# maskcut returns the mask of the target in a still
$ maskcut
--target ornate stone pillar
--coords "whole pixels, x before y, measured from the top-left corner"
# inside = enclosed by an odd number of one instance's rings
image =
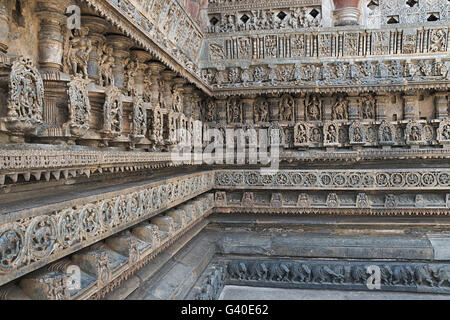
[[[191,105],[191,116],[195,118],[193,119],[200,120],[201,118],[200,102],[201,100],[201,91],[199,90],[194,90],[193,95],[193,99]]]
[[[448,117],[448,92],[446,91],[435,92],[435,117],[438,119],[443,119],[447,117]]]
[[[403,97],[404,101],[404,120],[415,120],[419,119],[418,101],[418,97],[416,93],[415,92],[409,93],[405,93]]]
[[[379,121],[387,120],[386,110],[388,101],[388,95],[385,93],[378,93],[376,97],[376,102],[377,100],[376,107],[376,120]]]
[[[159,104],[160,86],[159,88],[160,76],[161,71],[165,69],[165,66],[158,62],[152,62],[149,64],[149,68],[151,72],[150,79],[151,83],[150,87],[151,95],[150,103],[152,108],[156,108]]]
[[[178,93],[182,98],[182,103],[183,103],[181,112],[185,113],[184,112],[184,111],[186,103],[185,89],[184,86],[187,82],[184,78],[178,77],[177,77],[173,79],[174,84],[173,89],[174,87],[174,91],[178,92]],[[176,103],[174,102],[176,101],[172,101],[172,104]]]
[[[129,57],[129,49],[133,46],[134,42],[130,38],[120,35],[111,35],[107,37],[107,43],[111,45],[114,49],[113,55],[115,59],[115,64],[113,68],[114,82],[116,87],[122,88],[124,83],[124,65],[125,59]]]
[[[62,32],[64,27],[66,29],[66,17],[64,13],[67,5],[66,1],[54,0],[41,0],[37,2],[37,15],[40,19],[39,42],[39,63],[41,70],[48,71],[54,71],[59,72],[62,68],[63,42],[64,40]]]
[[[163,96],[162,95],[162,100],[167,110],[170,110],[172,106],[172,94],[173,80],[172,80],[175,76],[176,74],[172,71],[168,70],[164,70],[166,71],[161,72],[161,77],[163,81],[162,84],[161,92]]]
[[[227,104],[228,98],[226,97],[220,97],[216,99],[217,113],[218,119],[217,119],[219,123],[226,125],[227,123]]]
[[[354,25],[359,25],[359,18],[361,14],[359,7],[359,0],[333,0],[335,9],[334,10],[335,22],[335,26]]]
[[[145,89],[145,71],[146,71],[148,67],[146,63],[148,61],[152,58],[151,54],[146,51],[142,50],[132,50],[131,54],[132,54],[133,58],[135,58],[139,65],[139,68],[138,68],[134,78],[136,91],[138,95],[142,95],[144,93]]]
[[[243,104],[243,110],[244,124],[249,124],[253,123],[254,118],[253,114],[255,99],[256,99],[256,95],[251,95],[241,99],[241,101]]]
[[[305,97],[303,94],[296,98],[295,97],[296,109],[296,122],[303,121],[305,120]]]
[[[100,17],[96,16],[88,16],[82,16],[82,25],[89,28],[89,38],[91,41],[93,49],[90,53],[89,57],[88,66],[88,72],[89,76],[95,80],[99,79],[98,78],[98,70],[100,61],[102,57],[99,54],[99,50],[104,44],[106,40],[104,33],[108,30],[109,26],[108,22],[104,19]]]
[[[323,108],[323,120],[331,120],[332,118],[332,107],[333,101],[332,97],[327,95],[328,96],[321,96],[320,99],[322,100]]]
[[[279,109],[280,99],[279,97],[271,96],[273,97],[268,97],[269,106],[270,118],[271,121],[279,121]]]
[[[359,120],[360,118],[360,111],[359,98],[359,94],[357,93],[350,93],[348,97],[349,104],[348,108],[348,112],[349,120]]]
[[[173,79],[174,85],[174,89],[180,92],[180,93],[184,93],[184,86],[187,82],[184,78],[180,77],[177,77]]]
[[[192,103],[193,99],[193,94],[195,87],[191,85],[186,85],[183,87],[184,97],[184,108],[183,113],[188,117],[191,115],[193,110],[191,110]]]
[[[9,27],[10,23],[9,16],[9,11],[8,4],[9,0],[1,0],[0,3],[0,52],[2,53],[6,53],[8,49],[9,37]]]

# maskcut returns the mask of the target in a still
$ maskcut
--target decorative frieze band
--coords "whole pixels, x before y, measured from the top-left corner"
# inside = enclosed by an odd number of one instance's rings
[[[150,220],[137,225],[125,231],[107,238],[104,242],[97,243],[85,249],[51,264],[33,273],[24,276],[16,282],[0,287],[0,300],[19,299],[27,298],[56,300],[71,299],[100,299],[148,262],[158,254],[191,229],[197,232],[205,226],[203,219],[211,213],[214,206],[214,199],[213,194],[205,194],[165,212]],[[79,269],[79,279],[73,284],[69,278],[70,270]]]
[[[19,175],[23,177],[25,181],[29,181],[32,175],[37,180],[41,179],[43,175],[47,181],[53,178],[58,180],[62,177],[67,178],[70,176],[85,175],[89,177],[91,173],[107,171],[112,172],[137,170],[147,168],[178,165],[172,161],[170,153],[159,153],[115,151],[86,151],[64,150],[59,151],[55,150],[31,150],[27,148],[26,150],[14,149],[1,149],[0,162],[0,184],[7,183],[6,176],[13,182],[17,182]]]
[[[332,92],[336,91],[347,92],[386,91],[402,91],[415,88],[427,89],[434,88],[447,88],[449,84],[449,68],[450,62],[438,57],[430,56],[419,60],[407,59],[388,59],[384,58],[357,61],[353,60],[324,60],[306,63],[300,62],[282,63],[278,62],[253,65],[245,65],[239,64],[222,68],[203,68],[203,77],[214,89],[217,96],[226,95],[266,93],[309,92]]]
[[[2,222],[0,229],[0,247],[2,251],[0,255],[0,285],[53,261],[145,220],[169,208],[179,204],[213,188],[213,174],[209,172],[199,173],[152,183],[142,186],[72,201],[60,203],[45,212],[45,208],[41,208],[39,215],[32,209],[27,209],[8,214]]]
[[[378,270],[380,279],[380,291],[389,291],[435,293],[450,293],[450,280],[448,276],[450,265],[441,263],[419,263],[360,261],[328,261],[296,260],[240,259],[222,259],[211,264],[207,270],[208,274],[202,278],[203,284],[199,283],[191,294],[191,298],[199,300],[217,300],[225,285],[239,285],[289,288],[366,290],[370,290],[368,283],[372,274]]]
[[[207,61],[226,63],[225,58],[230,64],[234,61],[247,61],[251,59],[277,60],[282,59],[303,59],[326,58],[374,57],[388,55],[435,54],[443,53],[448,51],[448,37],[449,29],[445,26],[423,26],[419,28],[415,27],[396,29],[386,27],[373,30],[363,30],[355,28],[344,31],[336,28],[321,28],[320,31],[310,32],[279,31],[274,34],[275,30],[259,30],[256,36],[254,32],[230,36],[225,34],[218,34],[207,39],[208,49]]]
[[[448,190],[450,186],[450,169],[408,169],[374,170],[362,169],[358,170],[350,169],[348,170],[280,170],[274,173],[263,173],[257,170],[235,170],[231,171],[219,170],[215,172],[215,182],[216,188],[225,189],[247,189],[251,188],[262,189],[272,189],[275,187],[278,189],[301,190],[362,190],[402,190],[406,189],[413,190],[435,190],[437,189]]]

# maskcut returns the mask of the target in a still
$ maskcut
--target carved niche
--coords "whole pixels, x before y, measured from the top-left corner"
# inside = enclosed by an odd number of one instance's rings
[[[42,123],[43,117],[43,108],[44,88],[42,79],[39,72],[33,65],[31,59],[21,57],[16,60],[13,63],[10,75],[9,88],[8,111],[6,119],[8,129],[15,132],[26,132],[35,129],[38,124]]]
[[[361,102],[360,108],[361,112],[361,118],[365,120],[366,119],[374,119],[375,117],[375,107],[376,101],[373,95],[367,94],[362,97]]]
[[[370,206],[369,198],[368,197],[366,193],[358,193],[356,200],[356,207],[359,208],[369,208]]]
[[[203,117],[204,121],[208,122],[212,122],[216,121],[216,105],[213,99],[209,99],[204,103],[203,108]]]
[[[133,119],[132,132],[132,136],[135,138],[144,138],[146,134],[147,130],[147,114],[145,106],[144,107],[144,102],[141,96],[137,96],[134,98],[133,105],[133,113],[132,115]]]
[[[323,138],[324,146],[338,146],[339,144],[338,136],[339,132],[339,125],[335,122],[326,122],[323,127]]]
[[[326,202],[327,207],[332,208],[336,208],[340,206],[340,201],[338,195],[335,193],[329,193],[327,197]]]
[[[109,134],[116,136],[120,135],[122,133],[123,125],[123,96],[121,91],[118,87],[111,86],[106,89],[105,93],[106,95],[104,107],[104,131]]]
[[[296,124],[294,128],[294,146],[299,147],[305,147],[309,145],[310,133],[310,127],[308,123],[304,121],[296,123]]]
[[[332,119],[335,120],[344,120],[348,119],[348,101],[345,96],[341,95],[337,97],[336,101],[332,107]]]
[[[72,79],[68,85],[69,86],[68,90],[69,102],[68,106],[69,112],[69,124],[70,130],[72,135],[80,137],[84,135],[89,129],[89,123],[91,112],[91,107],[89,98],[88,93],[88,88],[89,81],[82,78],[81,75],[78,75]]]
[[[227,102],[227,115],[228,123],[230,124],[235,123],[233,124],[238,124],[242,123],[243,117],[243,111],[242,104],[237,97],[231,97]]]
[[[396,138],[396,130],[394,125],[384,120],[380,125],[378,131],[378,140],[380,145],[391,145],[395,144]]]
[[[366,143],[367,141],[367,130],[365,126],[359,121],[353,121],[349,128],[349,134],[350,144],[357,145],[362,145]]]
[[[449,118],[445,118],[440,122],[439,127],[437,131],[437,140],[442,144],[450,144],[450,120]]]
[[[323,134],[322,130],[320,126],[310,126],[310,130],[309,142],[314,146],[318,147],[323,141]]]
[[[309,121],[318,121],[322,120],[322,102],[319,95],[317,94],[312,94],[314,95],[310,95],[306,101],[305,108],[305,112],[306,120]]]
[[[423,124],[419,122],[415,121],[409,121],[407,125],[406,126],[405,133],[406,143],[410,145],[414,145],[423,144],[424,142],[424,131]]]
[[[265,123],[269,122],[269,105],[268,100],[262,97],[259,97],[254,104],[254,120],[255,124],[261,123]]]
[[[280,102],[279,115],[279,116],[280,121],[293,122],[295,118],[295,102],[292,96],[288,95],[283,95]]]
[[[385,208],[396,208],[398,204],[398,197],[396,195],[392,194],[386,194],[385,197]]]
[[[270,203],[271,207],[275,208],[279,208],[283,206],[283,197],[281,193],[272,193]]]
[[[219,191],[215,193],[215,205],[219,207],[222,206],[226,206],[227,202],[226,192],[220,191]]]
[[[302,193],[298,195],[297,204],[298,207],[303,208],[309,208],[311,205],[311,200],[308,194],[304,193]]]
[[[252,192],[245,192],[243,195],[241,203],[243,207],[253,207],[255,202],[254,195],[254,193]]]

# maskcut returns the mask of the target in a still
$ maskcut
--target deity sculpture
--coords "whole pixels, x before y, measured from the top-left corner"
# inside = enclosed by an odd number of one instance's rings
[[[99,85],[102,86],[114,85],[114,78],[113,74],[112,69],[115,63],[115,59],[113,56],[113,48],[105,44],[102,48],[102,57],[99,66]]]
[[[308,120],[317,121],[322,119],[322,103],[318,95],[310,95],[306,107],[306,119]]]
[[[68,35],[69,39],[66,40],[66,46],[69,47],[65,49],[66,53],[65,57],[67,57],[67,72],[71,72],[75,75],[80,73],[86,78],[88,78],[88,62],[90,53],[92,50],[92,45],[91,41],[88,37],[89,32],[89,28],[85,27],[81,27],[83,28],[74,30],[74,33],[71,37],[71,33],[72,32],[68,31]]]
[[[254,117],[255,123],[266,122],[268,122],[268,112],[269,108],[268,103],[265,99],[261,98],[255,104]]]
[[[332,115],[333,113],[333,119],[338,120],[344,120],[348,118],[348,102],[345,98],[344,96],[339,96],[336,102],[333,106],[333,110]]]

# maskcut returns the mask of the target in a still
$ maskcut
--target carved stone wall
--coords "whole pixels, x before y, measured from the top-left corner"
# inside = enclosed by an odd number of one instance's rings
[[[330,17],[339,9],[329,1],[188,0],[100,0],[34,1],[3,1],[0,5],[0,274],[0,285],[19,285],[31,298],[74,298],[101,297],[128,276],[123,265],[138,265],[144,256],[152,257],[213,210],[218,213],[355,215],[360,216],[447,216],[450,211],[450,172],[446,160],[450,159],[449,81],[450,77],[448,1],[362,1],[351,25],[341,25]],[[246,141],[244,152],[260,157],[259,148],[264,137],[271,143],[280,140],[279,171],[265,175],[260,171],[261,161],[215,161],[207,169],[193,159],[175,160],[172,153],[180,144],[195,140],[198,149],[186,148],[200,158],[213,140],[235,150],[235,142]],[[448,266],[415,264],[422,280],[413,277],[409,269],[392,263],[385,264],[410,275],[399,280],[411,290],[416,285],[444,284]],[[68,255],[90,271],[86,281],[97,288],[67,295],[63,273]],[[324,283],[357,285],[334,271],[342,266],[313,263],[306,266],[327,273],[318,281],[308,280],[313,286]],[[271,281],[302,282],[300,274],[290,278],[303,263],[278,268]],[[81,28],[67,29],[67,6],[76,5],[81,9]],[[207,209],[191,198],[213,190]],[[206,278],[223,284],[222,271],[212,268]],[[146,244],[129,237],[129,227],[148,240]],[[122,256],[107,260],[104,243]],[[216,295],[218,288],[202,293],[203,297]],[[233,281],[241,277],[236,269],[229,276]],[[140,225],[149,218],[157,228]],[[167,243],[147,251],[152,242]],[[386,280],[387,287],[394,285],[394,277]],[[253,281],[246,273],[241,280]]]

